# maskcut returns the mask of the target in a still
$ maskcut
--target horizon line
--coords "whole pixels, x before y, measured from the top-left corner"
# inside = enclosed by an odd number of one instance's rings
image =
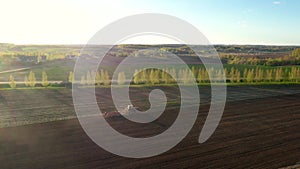
[[[300,44],[275,44],[257,43],[227,43],[229,44],[221,43],[211,43],[208,45],[217,46],[283,46],[300,47]],[[57,44],[49,43],[50,44],[44,43],[35,43],[37,44],[31,43],[12,43],[0,42],[0,46],[2,44],[21,45],[26,45],[31,46],[29,45],[36,46],[54,46],[58,45],[69,46],[82,46],[89,45],[87,44],[76,44],[68,43],[70,44],[60,43],[55,43]],[[190,44],[170,43],[154,44],[148,43],[150,44],[142,43],[126,43],[124,44],[120,43],[122,44],[88,44],[90,45],[128,45],[147,45],[151,46],[158,45],[201,45],[199,44]]]

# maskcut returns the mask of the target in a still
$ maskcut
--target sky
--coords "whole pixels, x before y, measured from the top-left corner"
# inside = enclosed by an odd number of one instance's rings
[[[191,0],[86,0],[0,0],[0,43],[29,44],[85,44],[98,30],[111,23],[126,16],[143,13],[159,13],[171,15],[185,20],[198,28],[208,39],[213,44],[251,44],[274,45],[300,45],[300,0]],[[173,43],[173,40],[159,37],[144,36],[127,40],[126,43]]]

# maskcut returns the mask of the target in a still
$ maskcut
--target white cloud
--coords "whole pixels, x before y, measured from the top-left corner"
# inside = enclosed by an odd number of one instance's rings
[[[273,4],[276,5],[280,5],[282,3],[279,1],[273,1]]]

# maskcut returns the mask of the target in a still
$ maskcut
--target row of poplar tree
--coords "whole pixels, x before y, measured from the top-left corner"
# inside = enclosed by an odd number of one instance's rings
[[[108,71],[104,70],[96,71],[98,72],[89,71],[84,75],[81,76],[80,80],[75,80],[73,72],[69,72],[68,82],[83,85],[108,85],[112,83],[122,85],[127,83],[140,84],[172,84],[176,83],[189,84],[193,82],[202,83],[208,83],[212,81],[225,81],[222,78],[224,73],[226,77],[226,82],[237,83],[241,83],[246,82],[250,83],[261,82],[300,82],[300,68],[293,67],[289,69],[278,68],[268,69],[257,68],[253,69],[248,69],[246,68],[242,70],[233,67],[229,69],[224,68],[224,71],[216,70],[212,68],[207,70],[204,68],[198,68],[192,67],[191,72],[187,69],[177,69],[173,68],[169,69],[155,69],[135,70],[135,72],[132,81],[125,76],[127,76],[125,72],[119,72],[116,81],[111,80],[111,77]],[[34,72],[30,71],[28,75],[25,75],[24,79],[24,83],[26,87],[36,87],[37,81]],[[49,83],[47,75],[45,71],[43,71],[40,83],[42,86],[47,87]],[[11,74],[9,80],[11,89],[16,87],[16,83],[13,76]],[[208,77],[210,73],[211,77]]]
[[[289,68],[291,69],[284,69],[281,67],[273,69],[261,69],[263,68],[248,69],[246,68],[242,71],[233,67],[229,70],[225,69],[225,73],[228,81],[232,83],[249,82],[300,82],[300,68],[294,67]]]
[[[192,67],[191,72],[187,69],[174,69],[176,68],[168,69],[157,69],[135,70],[134,76],[132,80],[127,78],[125,72],[119,72],[116,80],[117,81],[113,82],[121,85],[130,82],[134,84],[171,84],[176,83],[189,84],[194,81],[198,83],[208,83],[212,81],[224,81],[223,76],[225,73],[226,81],[232,83],[238,83],[273,82],[300,82],[300,68],[293,67],[289,69],[277,68],[270,69],[256,68],[249,69],[244,67],[243,71],[233,67],[229,69],[224,68],[224,71],[211,69],[199,68]],[[107,85],[112,82],[108,72],[103,70],[96,72],[92,72],[88,71],[86,75],[81,76],[80,85],[93,85],[94,82],[97,85]],[[69,82],[73,82],[74,80],[72,71],[70,73],[69,78]],[[93,82],[92,77],[96,77]],[[211,77],[208,77],[210,73]],[[176,80],[173,78],[175,76]]]
[[[29,75],[25,75],[24,80],[24,85],[27,87],[35,87],[37,83],[36,76],[35,78],[35,73],[32,71],[31,71],[27,74]],[[49,84],[47,75],[45,71],[43,71],[42,74],[41,82],[40,82],[43,87],[47,87]],[[13,75],[10,75],[9,80],[9,84],[11,88],[16,88],[17,84],[16,83]]]

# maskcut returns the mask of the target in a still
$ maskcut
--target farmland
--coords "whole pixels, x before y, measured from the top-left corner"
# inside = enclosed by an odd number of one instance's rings
[[[255,86],[229,86],[228,91],[228,100],[222,120],[216,131],[208,141],[202,144],[197,143],[200,128],[205,120],[209,106],[209,87],[200,87],[201,98],[202,102],[196,123],[187,137],[179,144],[168,152],[154,157],[143,159],[134,159],[124,158],[111,154],[99,147],[89,139],[80,126],[75,116],[73,108],[70,89],[43,89],[21,90],[1,90],[1,110],[0,149],[0,168],[42,168],[46,166],[53,168],[155,168],[159,167],[170,168],[275,168],[293,165],[300,160],[299,123],[300,118],[299,109],[300,87],[296,85],[269,85]],[[107,120],[115,129],[128,135],[138,137],[154,135],[163,131],[169,126],[176,117],[176,96],[174,96],[174,88],[162,87],[166,94],[171,100],[169,101],[172,106],[165,111],[163,116],[152,123],[145,125],[128,123],[124,118],[112,118]],[[112,110],[109,93],[106,88],[100,88],[96,91],[100,107],[105,106],[104,110]],[[143,92],[137,90],[139,88],[133,88],[133,103],[142,107],[147,107],[145,94],[154,87],[142,88]],[[27,124],[29,120],[32,124]]]
[[[77,118],[74,110],[71,89],[58,88],[48,89],[39,88],[41,89],[17,90],[0,90],[1,109],[0,112],[0,127],[16,126],[35,123],[39,123],[73,118]],[[271,97],[300,93],[300,87],[297,85],[266,85],[262,86],[256,85],[251,86],[229,86],[228,89],[227,102],[252,99]],[[174,86],[157,86],[153,87],[149,86],[148,87],[138,88],[131,88],[132,103],[137,106],[145,109],[149,108],[148,95],[151,90],[158,88],[166,92],[168,99],[167,108],[173,109],[180,106],[180,92],[173,92],[179,90]],[[99,100],[98,104],[103,112],[108,111],[114,111],[115,109],[109,93],[110,88],[96,88],[96,95]],[[200,86],[199,89],[201,97],[201,104],[209,104],[210,100],[210,86]]]
[[[47,74],[49,81],[56,81],[67,82],[69,73],[73,71],[76,60],[79,56],[85,58],[86,56],[80,54],[80,49],[83,47],[79,45],[55,45],[51,46],[47,45],[24,45],[0,44],[0,83],[8,82],[10,76],[13,76],[16,82],[24,82],[24,77],[28,75],[30,71],[34,72],[37,80],[41,80],[43,70]],[[259,70],[263,81],[289,82],[293,83],[298,82],[298,77],[300,73],[298,63],[300,50],[295,46],[241,46],[237,45],[233,46],[226,46],[216,45],[215,48],[219,54],[221,60],[223,64],[225,75],[226,73],[228,82],[232,82],[230,79],[230,72],[233,68],[240,77],[240,82],[247,82],[246,78],[247,74],[253,70],[253,80],[249,81],[258,82],[254,79]],[[155,57],[158,61],[158,66],[160,61],[163,61],[166,56],[162,52],[164,51],[171,52],[177,55],[191,68],[196,68],[195,78],[197,78],[198,70],[205,68],[201,61],[189,47],[182,45],[158,45],[154,46],[140,45],[120,45],[114,47],[105,55],[105,59],[102,61],[101,68],[107,70],[110,77],[111,77],[116,67],[127,57],[134,57],[138,58],[144,56]],[[176,70],[178,75],[178,70],[183,68],[179,65],[175,65],[171,68]],[[94,46],[98,50],[105,50],[107,46]],[[267,73],[275,79],[268,80]],[[151,48],[152,50],[144,52],[139,51]],[[197,46],[195,48],[200,50],[203,48]],[[95,57],[95,54],[91,54],[91,57]],[[160,65],[162,69],[165,65]],[[276,74],[281,76],[276,78]],[[85,73],[81,76],[87,76]],[[7,85],[0,87],[9,87]],[[275,72],[279,69],[279,73]],[[80,81],[80,76],[77,80]],[[235,79],[234,81],[239,81]]]
[[[215,45],[223,64],[227,86],[227,94],[225,110],[220,124],[215,132],[207,142],[199,144],[197,139],[207,116],[210,105],[211,96],[210,91],[212,85],[217,85],[210,81],[207,72],[211,71],[217,75],[216,80],[223,83],[219,78],[220,72],[212,69],[207,71],[199,58],[186,45],[154,45],[154,53],[140,52],[139,50],[150,48],[148,45],[115,45],[105,57],[100,69],[96,71],[89,70],[74,79],[73,71],[76,60],[79,56],[88,59],[96,57],[92,55],[80,55],[81,45],[24,45],[0,44],[0,168],[67,168],[275,168],[293,165],[300,161],[300,135],[298,131],[300,127],[299,101],[300,95],[300,47],[293,46]],[[155,89],[160,89],[165,92],[167,99],[166,108],[163,114],[159,118],[148,124],[133,123],[120,116],[105,118],[113,128],[122,133],[134,137],[147,137],[159,134],[172,125],[177,116],[180,106],[181,97],[178,85],[170,75],[178,76],[178,83],[189,87],[190,81],[187,77],[188,72],[183,65],[174,65],[167,70],[161,62],[166,58],[160,51],[167,51],[176,54],[187,64],[195,78],[199,89],[201,104],[196,123],[186,138],[172,149],[158,156],[142,159],[130,159],[114,155],[97,146],[86,134],[81,127],[76,116],[72,95],[72,87],[83,92],[87,98],[93,94],[86,91],[96,84],[95,92],[98,105],[102,112],[116,112],[111,93],[111,87],[118,90],[130,82],[130,97],[132,104],[144,111],[150,108],[149,93]],[[164,71],[152,69],[144,70],[137,65],[136,71],[142,71],[135,75],[133,79],[128,79],[128,74],[119,72],[117,81],[111,80],[112,74],[118,65],[127,57],[134,57],[137,61],[142,54],[157,59],[157,66],[161,67]],[[91,103],[83,103],[77,106],[90,106]],[[95,74],[95,82],[90,78]],[[102,51],[107,46],[100,46]],[[83,118],[94,118],[87,116]]]

